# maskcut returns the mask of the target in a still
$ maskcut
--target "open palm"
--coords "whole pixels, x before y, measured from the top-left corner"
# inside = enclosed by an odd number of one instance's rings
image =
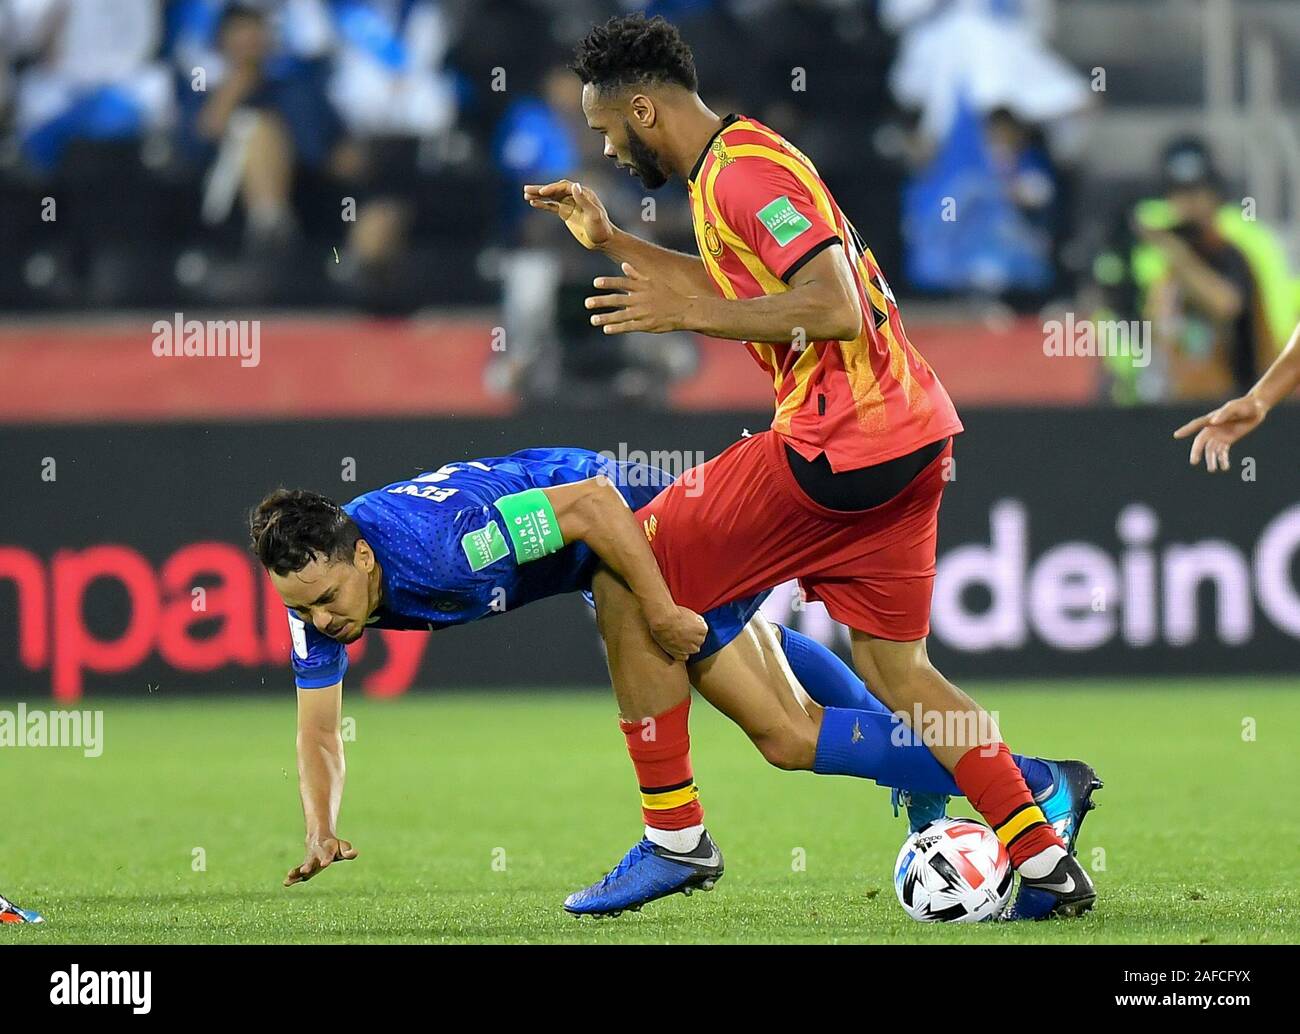
[[[1180,439],[1194,435],[1188,462],[1195,467],[1204,458],[1207,470],[1211,472],[1229,470],[1229,448],[1256,428],[1264,418],[1268,409],[1261,401],[1250,396],[1245,396],[1230,401],[1213,411],[1186,423],[1174,432],[1174,437]]]

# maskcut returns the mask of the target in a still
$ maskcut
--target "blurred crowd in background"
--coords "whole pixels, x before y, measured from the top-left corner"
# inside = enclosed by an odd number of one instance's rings
[[[1223,172],[1211,140],[1184,133],[1154,140],[1129,177],[1096,174],[1089,125],[1123,88],[1195,110],[1205,101],[1181,81],[1176,61],[1163,70],[1135,57],[1136,79],[1057,51],[1059,5],[1044,0],[297,0],[0,0],[0,217],[7,259],[0,267],[0,311],[57,312],[174,307],[344,309],[391,315],[462,306],[498,308],[513,347],[490,371],[497,388],[546,398],[564,381],[634,399],[654,399],[672,379],[689,375],[696,352],[690,339],[609,343],[592,332],[579,301],[605,262],[578,249],[555,220],[538,217],[520,202],[522,184],[571,176],[594,187],[619,223],[670,247],[695,248],[680,184],[651,195],[613,168],[581,115],[579,81],[565,67],[574,43],[593,23],[633,8],[670,18],[694,48],[705,103],[759,118],[807,151],[901,293],[1032,315],[1062,304],[1115,320],[1158,319],[1158,362],[1115,364],[1107,390],[1119,402],[1218,397],[1251,380],[1285,337],[1300,301],[1282,229],[1243,209],[1241,185]],[[1087,0],[1103,23],[1110,0]],[[1126,55],[1161,41],[1129,40]]]

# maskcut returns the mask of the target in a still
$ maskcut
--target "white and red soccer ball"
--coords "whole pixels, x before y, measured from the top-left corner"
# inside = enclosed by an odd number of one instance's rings
[[[910,916],[919,922],[978,922],[995,917],[1004,909],[1011,895],[1014,871],[1005,848],[990,828],[977,820],[965,818],[944,818],[931,823],[907,838],[901,849],[894,870],[894,885],[899,901]]]

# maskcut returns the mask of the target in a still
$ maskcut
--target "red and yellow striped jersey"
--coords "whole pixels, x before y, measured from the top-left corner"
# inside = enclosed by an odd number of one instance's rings
[[[876,261],[839,208],[809,159],[775,132],[752,119],[732,115],[710,142],[688,179],[693,224],[701,258],[719,293],[730,300],[785,292],[796,271],[828,246],[842,244],[856,280],[863,314],[862,331],[850,341],[803,341],[795,328],[790,343],[744,343],[771,378],[777,400],[772,429],[809,461],[825,452],[833,471],[852,470],[886,461],[963,430],[955,408],[931,367],[907,339],[893,294]]]

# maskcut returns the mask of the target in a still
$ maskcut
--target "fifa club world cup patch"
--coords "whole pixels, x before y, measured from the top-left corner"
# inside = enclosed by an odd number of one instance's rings
[[[482,529],[468,533],[461,538],[461,545],[472,571],[476,572],[507,556],[509,551],[503,535],[495,519]]]
[[[812,223],[794,207],[788,196],[781,196],[768,204],[758,211],[757,216],[775,240],[779,246],[783,247],[812,227]]]

